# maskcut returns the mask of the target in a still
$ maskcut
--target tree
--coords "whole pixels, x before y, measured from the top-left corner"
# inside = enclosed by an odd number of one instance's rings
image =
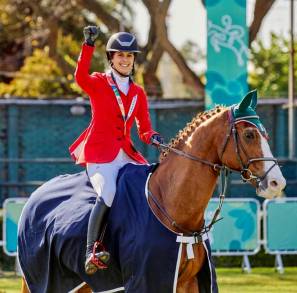
[[[61,0],[0,0],[0,8],[3,12],[0,16],[2,27],[0,35],[1,44],[0,48],[3,58],[0,62],[0,71],[15,71],[19,70],[27,56],[31,55],[35,48],[49,47],[49,58],[53,59],[66,76],[73,74],[76,57],[76,52],[71,52],[71,47],[62,46],[64,39],[71,36],[73,42],[82,43],[82,28],[88,24],[100,25],[104,33],[100,34],[99,47],[95,61],[97,70],[103,67],[105,58],[103,45],[111,34],[122,29],[133,32],[133,0],[120,1],[78,0],[73,1]],[[158,97],[162,96],[162,88],[156,72],[164,51],[167,52],[179,70],[185,84],[199,97],[204,97],[204,79],[193,70],[184,56],[171,42],[168,37],[166,19],[171,0],[141,0],[149,13],[151,21],[147,43],[141,49],[143,53],[137,57],[145,88],[149,95]],[[276,0],[256,0],[254,15],[254,19],[250,28],[250,42],[254,41],[263,19]],[[3,74],[1,79],[5,82],[11,81],[11,76]]]
[[[275,0],[264,0],[266,1],[260,0],[256,0],[253,16],[253,20],[251,25],[249,29],[249,47],[251,47],[252,42],[255,40],[258,33],[260,29],[262,22],[264,18],[271,8],[272,6],[275,2]]]
[[[75,83],[72,83],[64,76],[62,71],[54,60],[49,57],[49,48],[45,47],[43,50],[39,49],[35,49],[32,55],[26,58],[24,64],[10,84],[0,83],[0,95],[5,96],[9,95],[21,97],[34,97],[45,98],[52,97],[56,98],[67,93],[74,95],[80,93],[79,88],[75,86]]]
[[[271,35],[270,47],[265,47],[261,40],[255,41],[251,49],[252,59],[252,69],[249,75],[249,82],[252,88],[257,88],[263,97],[286,96],[288,95],[288,75],[289,67],[288,69],[289,59],[289,41],[285,39],[285,37],[272,34]],[[295,76],[297,73],[297,60],[295,60]],[[295,48],[297,45],[295,42]]]
[[[51,62],[56,65],[61,71],[62,78],[55,78],[55,82],[60,87],[59,96],[68,96],[74,93],[73,89],[77,92],[74,82],[73,74],[76,64],[76,60],[80,50],[80,44],[82,41],[82,27],[92,22],[79,12],[79,8],[75,6],[73,1],[50,1],[24,0],[20,1],[12,0],[0,0],[0,8],[3,12],[0,16],[2,27],[0,34],[1,45],[0,47],[2,60],[0,62],[0,69],[3,73],[0,81],[10,82],[9,86],[0,83],[1,91],[5,95],[14,94],[25,97],[34,95],[39,96],[57,96],[57,91],[53,90],[51,86],[40,86],[40,77],[43,75],[47,84],[47,76],[42,73],[43,68],[39,67],[40,73],[35,72],[37,67],[31,63],[31,56],[36,49],[44,50],[46,48],[47,53],[44,62]],[[92,65],[98,70],[104,70],[104,50],[99,48],[94,55]],[[30,90],[22,86],[31,79]],[[70,85],[65,87],[65,77]],[[57,72],[46,72],[55,76]],[[33,59],[38,57],[33,55]],[[23,69],[23,64],[27,64]],[[102,42],[107,41],[104,38]],[[31,74],[28,71],[32,70]]]

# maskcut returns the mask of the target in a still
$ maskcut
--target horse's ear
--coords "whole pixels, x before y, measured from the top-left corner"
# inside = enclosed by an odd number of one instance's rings
[[[243,112],[250,106],[254,109],[257,103],[257,91],[255,90],[248,92],[247,94],[242,100],[239,105],[239,111],[242,112]],[[254,104],[255,102],[255,106]]]
[[[257,90],[253,90],[252,92],[251,90],[252,96],[251,105],[250,105],[252,109],[254,109],[255,111],[257,104]]]

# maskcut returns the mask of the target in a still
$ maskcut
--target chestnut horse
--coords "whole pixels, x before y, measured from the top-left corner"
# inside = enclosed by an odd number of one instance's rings
[[[211,228],[204,223],[204,214],[210,199],[215,189],[218,176],[222,171],[229,170],[240,172],[242,179],[255,187],[258,195],[267,198],[280,197],[286,184],[276,160],[272,155],[267,140],[267,134],[255,111],[257,100],[257,93],[254,91],[247,94],[243,99],[240,104],[229,107],[220,106],[210,111],[198,114],[168,145],[160,144],[159,147],[163,150],[160,157],[160,164],[152,174],[148,182],[148,201],[152,211],[155,215],[167,228],[185,236],[194,237],[201,236]],[[183,243],[178,277],[175,292],[182,293],[199,293],[199,286],[197,276],[206,258],[206,252],[200,240],[194,242],[193,246],[194,258],[188,258],[186,244]],[[76,292],[84,293],[91,292],[90,288],[86,285]],[[23,283],[22,293],[29,292],[24,281]]]

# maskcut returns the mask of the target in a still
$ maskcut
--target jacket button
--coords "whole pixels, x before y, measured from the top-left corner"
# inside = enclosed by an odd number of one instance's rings
[[[120,141],[123,139],[119,137],[118,136],[117,140]]]
[[[116,129],[121,130],[121,127],[117,126]]]
[[[122,115],[118,114],[117,116],[118,118],[122,118]]]

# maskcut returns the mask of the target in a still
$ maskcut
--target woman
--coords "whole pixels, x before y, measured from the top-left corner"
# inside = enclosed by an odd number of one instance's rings
[[[131,127],[136,119],[140,139],[149,145],[152,141],[156,144],[164,142],[162,137],[152,129],[147,103],[147,98],[142,88],[133,82],[131,76],[134,70],[134,63],[136,55],[139,51],[136,39],[131,33],[121,32],[112,35],[106,46],[106,53],[111,69],[108,73],[93,72],[90,76],[89,71],[95,41],[101,31],[95,26],[84,27],[85,42],[78,60],[75,76],[78,85],[89,95],[92,111],[92,118],[89,126],[70,147],[70,152],[76,163],[86,166],[87,172],[94,189],[98,194],[96,202],[91,212],[88,227],[85,270],[87,274],[93,274],[99,269],[106,269],[109,258],[109,254],[98,239],[102,232],[103,221],[108,210],[112,204],[116,189],[116,179],[120,168],[130,162],[142,164],[148,163],[143,157],[133,146],[130,136]]]

